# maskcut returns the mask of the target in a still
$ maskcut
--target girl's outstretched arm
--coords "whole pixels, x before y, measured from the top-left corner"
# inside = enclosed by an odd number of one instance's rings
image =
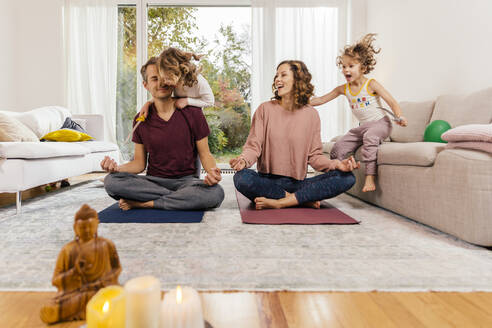
[[[139,113],[139,116],[143,116],[142,115],[146,118],[148,115],[149,108],[152,103],[153,105],[154,100],[152,99],[148,101],[142,106],[142,107]]]
[[[341,85],[332,90],[331,92],[320,97],[315,97],[311,98],[310,103],[310,105],[315,106],[321,105],[326,103],[334,99],[340,95],[344,94],[344,85]]]
[[[398,103],[392,96],[380,83],[373,79],[372,78],[368,85],[369,89],[368,92],[381,96],[388,105],[389,105],[395,116],[401,119],[401,121],[397,121],[397,125],[398,124],[402,126],[407,126],[407,120],[401,116],[401,109]]]

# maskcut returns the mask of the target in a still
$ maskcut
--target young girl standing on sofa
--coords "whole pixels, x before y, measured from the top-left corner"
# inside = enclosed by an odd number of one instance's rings
[[[191,63],[191,59],[199,60],[201,56],[188,52],[183,51],[173,47],[169,47],[162,52],[158,58],[157,65],[160,76],[166,84],[175,86],[174,96],[178,98],[175,103],[176,107],[180,109],[189,105],[202,108],[214,105],[214,96],[211,88],[206,79],[200,74],[195,65]],[[139,116],[147,116],[149,107],[153,100],[149,100],[142,108],[139,113]]]
[[[337,65],[342,71],[347,83],[339,86],[324,96],[311,98],[310,104],[314,106],[326,103],[341,95],[345,95],[349,102],[352,112],[360,123],[358,127],[352,129],[335,143],[330,154],[330,158],[342,160],[350,153],[354,152],[361,145],[362,160],[365,164],[366,179],[362,192],[376,191],[375,178],[377,171],[377,153],[380,143],[390,135],[392,128],[392,124],[390,119],[382,108],[380,97],[389,105],[394,114],[397,124],[404,126],[408,125],[406,119],[401,116],[401,110],[399,104],[381,84],[373,79],[368,79],[365,75],[372,71],[376,63],[375,55],[381,51],[373,46],[376,34],[368,34],[359,41],[344,48],[341,55],[337,57]]]

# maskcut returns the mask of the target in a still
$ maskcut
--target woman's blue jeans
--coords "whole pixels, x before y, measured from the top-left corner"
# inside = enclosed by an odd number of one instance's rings
[[[323,174],[301,180],[297,180],[289,177],[271,174],[259,173],[250,169],[244,169],[234,174],[234,184],[237,190],[253,202],[256,197],[265,197],[271,199],[280,199],[286,196],[285,192],[294,193],[298,202],[303,203],[317,201],[334,197],[350,189],[355,183],[355,176],[350,172],[344,172],[337,170],[329,171]]]

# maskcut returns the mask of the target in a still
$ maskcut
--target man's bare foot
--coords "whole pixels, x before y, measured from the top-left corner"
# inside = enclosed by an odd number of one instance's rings
[[[270,199],[263,197],[258,197],[254,200],[255,202],[255,206],[257,210],[262,209],[268,209],[266,208],[276,209],[281,208],[281,204],[280,204],[279,200],[275,199]]]
[[[302,204],[303,207],[308,207],[316,209],[320,209],[321,202],[319,201],[315,201],[313,202],[307,202]]]
[[[119,202],[119,206],[123,211],[129,210],[133,208],[152,208],[153,206],[153,201],[143,202],[134,201],[125,199],[120,199]]]
[[[375,180],[375,176],[373,175],[367,175],[365,180],[365,184],[362,190],[364,192],[368,192],[377,190],[376,189]]]

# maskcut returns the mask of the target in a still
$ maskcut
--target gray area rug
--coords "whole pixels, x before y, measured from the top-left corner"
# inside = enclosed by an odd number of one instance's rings
[[[153,275],[159,278],[163,290],[173,288],[178,284],[192,286],[200,290],[244,290],[267,291],[273,290],[316,291],[492,291],[492,251],[466,243],[383,209],[372,206],[348,195],[342,195],[328,202],[356,219],[361,220],[361,225],[242,225],[234,193],[231,175],[225,175],[222,184],[227,196],[220,208],[206,213],[201,224],[99,224],[99,235],[113,240],[119,253],[123,269],[119,283],[141,275]],[[63,245],[73,238],[73,215],[84,202],[100,211],[114,202],[105,192],[101,181],[95,180],[55,192],[23,203],[23,215],[14,216],[14,207],[0,208],[0,290],[53,290],[51,279],[57,255]]]

